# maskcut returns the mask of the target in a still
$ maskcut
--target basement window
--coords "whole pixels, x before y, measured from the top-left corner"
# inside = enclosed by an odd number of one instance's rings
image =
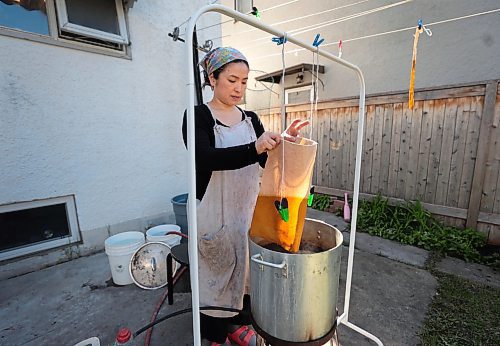
[[[0,261],[14,258],[34,253],[40,251],[71,244],[80,240],[77,221],[75,204],[73,196],[66,196],[56,198],[18,203],[0,206]]]
[[[15,37],[62,46],[112,55],[122,56],[129,55],[129,42],[126,17],[127,9],[131,7],[135,0],[0,0],[0,34]]]

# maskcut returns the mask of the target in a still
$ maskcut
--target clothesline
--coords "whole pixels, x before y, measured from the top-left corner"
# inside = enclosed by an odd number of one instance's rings
[[[468,15],[453,18],[437,21],[430,23],[426,23],[425,26],[428,27],[456,21],[489,14],[500,12],[500,8],[491,10]],[[415,29],[415,25],[412,26],[388,31],[380,33],[373,34],[342,40],[342,43],[350,42],[365,39],[382,36],[386,35]],[[258,60],[280,55],[282,53],[276,53],[254,58],[251,60]],[[306,50],[302,48],[290,50],[284,53],[286,54],[297,53]],[[336,41],[328,43],[322,45],[322,47],[332,46],[333,45],[337,46],[340,41]]]
[[[294,0],[281,4],[280,4],[258,11],[261,13],[268,11],[294,3],[299,1],[301,0]],[[230,19],[225,21],[197,29],[197,32],[216,26],[228,23],[234,21],[234,19]],[[187,20],[177,27],[181,27],[184,24],[190,19],[188,18]],[[185,34],[185,30],[181,35],[179,36],[184,36]],[[219,0],[215,0],[214,3],[218,1]],[[370,0],[366,0],[364,1],[368,1]],[[246,13],[249,14],[251,13]]]

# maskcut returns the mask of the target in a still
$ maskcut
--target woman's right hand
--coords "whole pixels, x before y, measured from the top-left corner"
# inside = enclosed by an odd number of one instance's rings
[[[272,150],[273,149],[280,143],[282,139],[281,135],[273,132],[266,131],[259,137],[255,143],[256,150],[259,155],[266,151]]]

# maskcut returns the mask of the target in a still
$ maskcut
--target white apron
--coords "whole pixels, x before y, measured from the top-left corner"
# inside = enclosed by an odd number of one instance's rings
[[[210,306],[229,307],[237,309],[243,309],[243,295],[249,292],[249,270],[248,235],[259,189],[259,164],[255,163],[240,169],[223,171],[213,171],[205,194],[197,209],[199,264],[199,278],[200,306]],[[256,135],[250,118],[245,115],[245,119],[231,127],[219,125],[214,117],[215,148],[222,148],[246,144],[257,140]],[[202,313],[216,317],[230,317],[236,314],[227,312],[210,310]]]

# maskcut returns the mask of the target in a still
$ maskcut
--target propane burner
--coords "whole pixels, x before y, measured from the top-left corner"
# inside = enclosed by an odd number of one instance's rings
[[[334,345],[338,346],[338,342],[337,329],[336,331],[337,324],[336,322],[330,331],[324,336],[320,338],[314,340],[303,342],[293,342],[277,338],[269,334],[260,328],[251,315],[251,319],[252,325],[257,333],[265,340],[265,345],[276,346],[313,346]]]

